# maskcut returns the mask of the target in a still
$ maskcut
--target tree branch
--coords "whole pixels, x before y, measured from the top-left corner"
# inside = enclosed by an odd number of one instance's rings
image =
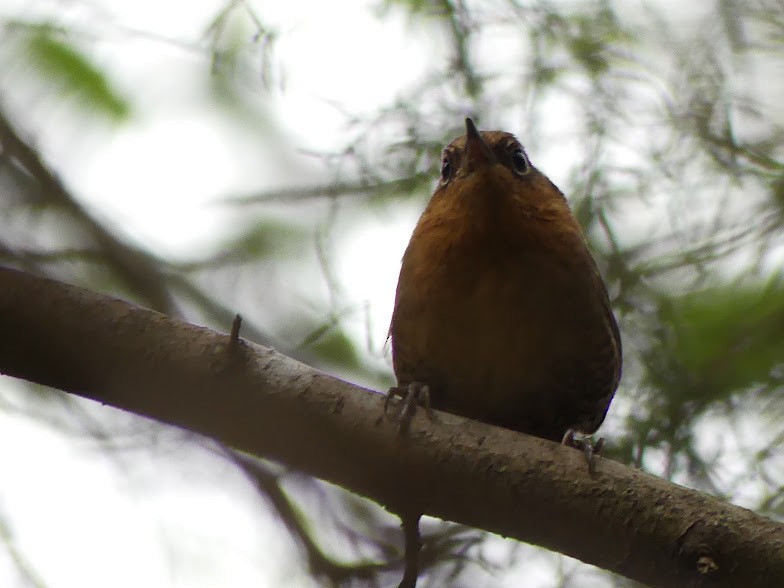
[[[159,268],[159,264],[153,256],[124,242],[103,225],[74,198],[58,175],[47,164],[39,152],[17,132],[0,104],[0,153],[15,160],[38,184],[41,192],[37,195],[67,211],[83,225],[105,258],[114,268],[121,279],[125,281],[131,291],[140,293],[144,300],[157,309],[175,315],[179,311],[165,285],[164,276]]]
[[[303,547],[311,574],[319,578],[329,579],[330,585],[335,586],[352,579],[368,581],[376,577],[379,572],[394,569],[393,565],[388,563],[362,562],[354,564],[346,564],[335,560],[324,552],[313,538],[303,515],[281,486],[279,478],[256,459],[239,452],[233,452],[231,459],[255,485],[260,494],[273,504],[276,512],[291,534]]]
[[[784,586],[784,525],[708,496],[599,457],[596,476],[590,478],[581,453],[551,442],[439,412],[434,423],[417,414],[406,437],[398,437],[396,423],[382,416],[382,396],[339,380],[268,349],[247,343],[229,346],[229,337],[119,300],[15,270],[0,268],[0,373],[44,384],[213,437],[239,450],[273,459],[371,498],[395,512],[421,512],[546,547],[654,586]]]

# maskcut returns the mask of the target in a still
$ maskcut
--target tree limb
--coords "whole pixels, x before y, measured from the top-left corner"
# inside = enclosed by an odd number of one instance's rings
[[[0,372],[70,392],[209,436],[242,451],[273,459],[371,498],[395,512],[421,512],[546,547],[654,586],[784,586],[784,526],[754,513],[599,457],[596,476],[590,478],[581,453],[551,442],[439,412],[435,423],[417,414],[405,438],[398,437],[396,423],[382,415],[383,396],[342,381],[263,347],[245,343],[229,346],[229,337],[119,300],[15,270],[0,268]]]
[[[271,502],[276,512],[291,534],[303,547],[311,574],[316,577],[329,580],[331,586],[338,586],[349,580],[361,580],[368,581],[376,577],[379,572],[395,568],[389,563],[361,562],[354,564],[348,564],[337,561],[324,552],[314,539],[304,516],[280,485],[279,476],[273,473],[258,460],[240,452],[233,452],[229,457],[253,483],[261,495]]]
[[[178,309],[165,285],[164,277],[154,256],[124,242],[101,223],[74,198],[58,175],[47,164],[40,153],[17,132],[0,104],[0,153],[16,161],[39,184],[40,192],[36,195],[65,210],[80,222],[92,238],[105,258],[116,270],[118,275],[129,287],[131,291],[140,293],[144,300],[157,309],[172,314],[178,313]]]

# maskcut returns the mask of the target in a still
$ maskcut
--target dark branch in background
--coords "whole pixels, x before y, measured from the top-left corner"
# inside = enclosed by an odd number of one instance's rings
[[[154,309],[173,315],[178,315],[177,307],[165,286],[165,282],[159,270],[160,263],[150,255],[123,242],[110,232],[75,200],[57,175],[43,160],[39,153],[17,133],[4,111],[0,107],[0,145],[3,155],[14,160],[27,171],[40,187],[38,196],[61,208],[81,222],[95,242],[101,253],[114,268],[129,290],[135,293]]]
[[[784,526],[749,511],[599,457],[594,479],[588,476],[582,453],[547,441],[440,412],[435,422],[416,414],[406,437],[398,436],[396,422],[382,417],[383,396],[341,381],[269,350],[251,345],[230,346],[229,337],[89,291],[9,269],[0,269],[0,372],[58,388],[208,436],[238,450],[271,459],[365,495],[395,512],[422,512],[542,546],[655,586],[741,586],[752,588],[784,585]]]
[[[231,196],[223,199],[222,202],[231,205],[248,205],[278,201],[293,202],[307,202],[313,199],[334,198],[346,196],[368,196],[395,194],[409,194],[419,187],[432,182],[432,175],[429,171],[417,173],[406,178],[386,181],[369,182],[365,181],[355,182],[340,182],[316,186],[289,188],[260,192],[253,194]]]
[[[17,546],[15,541],[13,535],[7,527],[4,516],[0,516],[0,541],[5,547],[10,558],[16,566],[20,576],[22,576],[25,583],[36,588],[47,588],[48,585],[40,578],[34,567]]]
[[[348,542],[354,544],[358,542],[364,547],[381,554],[381,562],[361,561],[353,563],[339,562],[322,549],[314,537],[307,517],[281,486],[282,474],[275,473],[269,466],[254,456],[224,448],[222,455],[232,461],[251,481],[260,494],[272,507],[290,534],[304,551],[309,571],[314,577],[327,581],[333,586],[341,586],[352,581],[362,581],[362,586],[373,580],[385,585],[382,577],[394,573],[398,578],[407,563],[398,548],[392,548],[383,538],[393,532],[398,533],[399,525],[392,528],[382,523],[375,524],[376,531],[373,536],[362,535],[354,528],[340,527],[340,531],[348,536]],[[481,542],[482,534],[459,525],[449,525],[441,524],[436,532],[428,537],[420,562],[420,573],[431,573],[438,586],[441,578],[433,571],[436,567],[443,568],[448,578],[454,581],[467,563],[478,563],[474,557],[470,557],[467,552]],[[413,532],[419,533],[418,527],[414,526]],[[325,518],[334,515],[324,514],[321,521]]]
[[[444,13],[442,16],[448,26],[454,53],[451,70],[459,73],[463,79],[465,93],[474,103],[475,108],[478,104],[484,85],[483,81],[477,72],[472,62],[470,52],[470,41],[474,26],[471,20],[471,15],[462,0],[442,0],[441,7]],[[480,113],[472,112],[468,115],[475,116]]]
[[[69,261],[76,261],[98,263],[102,263],[104,260],[103,254],[94,250],[73,248],[68,248],[50,251],[41,251],[24,248],[11,248],[4,244],[0,243],[0,259],[7,263],[17,263],[31,268],[39,265],[52,264],[58,264]]]
[[[58,207],[82,224],[94,241],[96,248],[72,248],[48,251],[42,251],[14,248],[0,243],[0,259],[38,271],[40,265],[60,263],[77,260],[107,267],[114,271],[128,289],[144,304],[155,310],[177,317],[180,313],[173,294],[177,294],[194,302],[202,313],[216,324],[229,325],[236,313],[180,274],[188,267],[169,263],[147,252],[134,247],[124,241],[90,214],[69,191],[56,174],[44,161],[41,155],[30,143],[23,140],[10,122],[5,112],[0,107],[0,146],[2,156],[21,167],[36,187],[34,196]],[[243,326],[244,335],[255,342],[274,347],[284,347],[271,335],[246,320]],[[298,360],[313,361],[312,356],[303,350],[291,352]]]
[[[401,519],[404,538],[404,543],[406,546],[406,552],[404,572],[399,588],[416,588],[417,580],[419,573],[419,566],[418,561],[421,548],[421,541],[419,525],[420,518],[418,514],[412,516],[408,515],[402,515]]]
[[[216,324],[230,326],[236,316],[236,312],[209,295],[190,281],[178,273],[174,272],[166,275],[171,288],[184,298],[192,301],[204,315],[208,317]],[[244,319],[242,325],[242,336],[250,340],[275,347],[275,341],[265,332]]]
[[[296,539],[305,551],[310,572],[315,577],[328,579],[332,585],[337,586],[351,579],[364,580],[375,578],[380,572],[398,569],[400,562],[380,563],[373,562],[350,564],[339,562],[329,556],[319,547],[308,528],[307,522],[302,512],[281,487],[279,477],[256,458],[237,452],[232,452],[229,456],[253,483],[259,492],[273,507],[291,535]]]

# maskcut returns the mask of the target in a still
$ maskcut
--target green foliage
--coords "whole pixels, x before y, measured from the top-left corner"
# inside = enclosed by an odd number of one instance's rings
[[[261,217],[241,232],[232,236],[219,248],[226,253],[221,254],[221,260],[246,261],[254,259],[262,259],[277,256],[281,257],[291,255],[301,244],[306,234],[302,228],[291,222],[279,220],[271,217]]]
[[[332,321],[319,326],[305,338],[299,347],[312,353],[321,362],[327,365],[338,366],[342,369],[349,370],[358,370],[362,368],[362,362],[352,339]]]
[[[26,57],[38,75],[49,85],[64,97],[69,99],[81,107],[89,107],[92,113],[99,114],[110,120],[123,121],[130,115],[130,107],[128,101],[111,83],[106,73],[86,55],[54,28],[46,26],[39,26],[29,29],[26,38]]]
[[[680,364],[684,379],[690,383],[685,393],[691,400],[706,403],[728,400],[733,394],[750,388],[780,391],[783,381],[781,371],[784,361],[784,283],[777,277],[766,285],[721,286],[689,293],[670,301],[662,313],[662,320],[671,326],[671,335],[662,351]]]
[[[551,22],[558,20],[558,27],[564,31],[550,30],[551,41],[554,46],[562,45],[565,36],[567,49],[574,62],[580,65],[587,72],[590,77],[597,77],[608,72],[611,65],[611,55],[610,50],[616,45],[630,41],[630,34],[624,30],[614,11],[607,6],[603,6],[597,10],[576,15],[570,18],[552,18]]]
[[[781,222],[784,222],[784,175],[780,175],[770,182],[770,192],[772,200],[778,209],[778,213],[781,218]]]
[[[383,0],[378,7],[378,12],[383,15],[393,8],[403,8],[412,16],[420,15],[435,11],[441,6],[450,4],[447,2],[440,2],[436,0]]]

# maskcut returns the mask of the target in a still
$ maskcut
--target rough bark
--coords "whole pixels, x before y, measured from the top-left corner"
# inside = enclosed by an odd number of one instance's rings
[[[278,461],[371,498],[397,513],[415,510],[546,547],[654,586],[784,586],[784,526],[754,513],[600,457],[593,477],[589,476],[582,454],[551,442],[438,412],[433,422],[417,414],[406,437],[398,437],[394,421],[382,415],[382,396],[318,371],[269,349],[242,342],[232,345],[228,336],[93,292],[0,267],[0,373],[40,383],[210,436],[232,447]]]

